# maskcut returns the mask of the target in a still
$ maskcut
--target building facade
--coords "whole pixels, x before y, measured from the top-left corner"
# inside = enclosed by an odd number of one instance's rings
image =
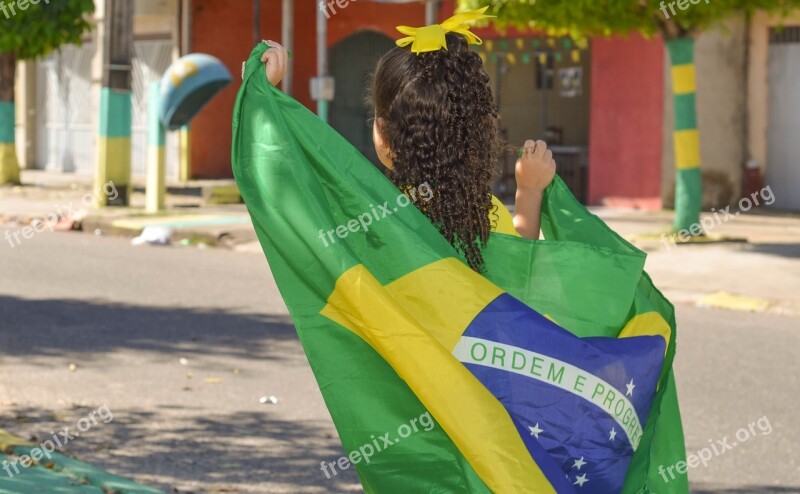
[[[546,138],[555,147],[560,172],[583,202],[650,209],[672,206],[674,182],[671,85],[663,41],[636,36],[591,39],[580,46],[568,39],[550,39],[530,32],[477,29],[486,42],[476,49],[485,62],[501,110],[504,138],[515,147],[529,138]],[[737,18],[699,37],[696,47],[697,100],[706,206],[729,205],[762,182],[775,185],[777,207],[800,209],[795,189],[800,186],[800,149],[794,136],[800,125],[800,65],[800,15],[781,21],[759,14],[750,19]],[[308,81],[317,73],[316,18],[321,2],[284,0],[232,1],[218,0],[139,0],[135,1],[133,84],[133,175],[140,178],[145,172],[147,83],[160,77],[168,65],[182,54],[201,51],[218,57],[236,77],[256,38],[281,40],[283,7],[292,2],[292,80],[282,88],[314,112]],[[81,47],[66,47],[42,61],[20,64],[17,96],[19,157],[24,166],[68,173],[93,173],[100,69],[95,31]],[[341,0],[326,3],[328,70],[336,82],[335,96],[330,105],[330,123],[368,157],[374,159],[367,111],[363,104],[365,86],[378,58],[395,44],[397,24],[424,26],[426,9],[422,3],[381,3],[364,0]],[[190,178],[230,178],[230,119],[238,84],[232,84],[215,97],[191,123],[191,140],[182,142],[174,132],[167,139],[167,178],[178,181],[182,165]],[[503,163],[497,187],[500,194],[513,192],[513,157]],[[455,0],[444,0],[435,12],[440,21],[452,14]],[[98,9],[96,22],[102,22],[102,8]]]

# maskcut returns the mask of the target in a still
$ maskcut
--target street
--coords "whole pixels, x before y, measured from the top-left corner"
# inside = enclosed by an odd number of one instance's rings
[[[127,239],[72,233],[43,233],[16,247],[2,246],[0,267],[0,427],[23,438],[41,440],[104,405],[113,413],[113,420],[98,423],[70,442],[66,450],[91,464],[169,492],[310,493],[361,491],[353,469],[328,480],[320,469],[320,461],[334,461],[344,452],[262,253],[188,247],[132,247]],[[799,437],[795,408],[800,405],[797,351],[800,346],[797,317],[704,308],[682,303],[677,305],[679,330],[676,369],[688,454],[723,442],[729,446],[689,472],[693,493],[800,493]]]

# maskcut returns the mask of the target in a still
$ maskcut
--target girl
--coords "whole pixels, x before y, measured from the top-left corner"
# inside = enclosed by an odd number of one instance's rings
[[[445,35],[446,48],[419,53],[397,46],[379,60],[371,87],[369,101],[374,111],[373,138],[377,154],[388,170],[388,178],[401,190],[426,182],[434,188],[434,198],[420,207],[451,245],[462,254],[473,269],[480,272],[483,267],[482,251],[491,230],[535,239],[539,237],[542,194],[554,177],[556,164],[544,141],[526,141],[522,155],[515,167],[517,190],[513,224],[508,210],[491,193],[493,171],[503,148],[498,136],[499,115],[480,56],[469,49],[467,36],[452,32]],[[269,40],[270,49],[263,54],[268,80],[276,85],[285,74],[286,50]]]
[[[460,18],[424,28],[398,28],[414,40],[409,49],[403,40],[380,60],[370,90],[375,145],[394,187],[342,139],[296,102],[267,85],[257,61],[250,58],[234,112],[232,166],[258,235],[346,448],[351,451],[407,419],[409,411],[430,412],[438,425],[425,440],[405,442],[370,465],[356,465],[367,490],[378,492],[575,492],[585,487],[593,492],[643,491],[658,474],[653,466],[685,460],[676,397],[668,371],[674,355],[674,311],[642,271],[645,256],[583,208],[554,175],[555,163],[543,142],[527,141],[515,169],[518,187],[515,218],[490,195],[492,169],[502,149],[497,136],[498,114],[480,58],[468,48],[477,41]],[[426,183],[434,190],[432,200],[417,205],[428,221],[413,211],[371,227],[356,220],[371,202],[388,204]],[[566,365],[596,381],[614,402],[614,410],[587,397],[581,384],[560,386]],[[275,49],[256,47],[271,84],[281,81],[287,53],[271,42]],[[511,354],[551,361],[547,378],[534,362],[524,376]],[[490,231],[538,239],[543,203],[554,241],[526,241]],[[342,243],[325,246],[312,237],[333,226]],[[452,245],[471,268],[453,258]]]

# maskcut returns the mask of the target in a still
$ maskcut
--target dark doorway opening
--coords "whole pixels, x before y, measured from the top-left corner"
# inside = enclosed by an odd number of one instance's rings
[[[382,167],[374,150],[372,137],[371,116],[365,105],[365,89],[380,57],[396,45],[394,40],[382,34],[369,31],[362,31],[345,38],[330,49],[329,70],[335,81],[335,95],[330,107],[330,125],[335,129],[364,155],[377,166]]]

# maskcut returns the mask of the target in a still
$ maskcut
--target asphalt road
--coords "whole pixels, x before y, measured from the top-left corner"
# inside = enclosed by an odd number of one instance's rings
[[[69,443],[65,449],[94,464],[170,492],[309,493],[360,491],[356,475],[350,470],[330,480],[320,471],[320,461],[332,461],[343,454],[329,416],[263,256],[220,249],[131,247],[127,240],[72,233],[42,233],[16,247],[0,244],[0,428],[42,441],[67,425],[74,431],[79,420],[105,405],[114,417],[106,423],[101,420]],[[800,435],[796,411],[800,402],[800,366],[796,357],[800,342],[799,318],[694,308],[678,305],[679,326],[677,368],[678,386],[689,453],[720,442],[733,446],[689,472],[694,493],[800,493]],[[261,403],[261,397],[277,397],[277,403]]]

